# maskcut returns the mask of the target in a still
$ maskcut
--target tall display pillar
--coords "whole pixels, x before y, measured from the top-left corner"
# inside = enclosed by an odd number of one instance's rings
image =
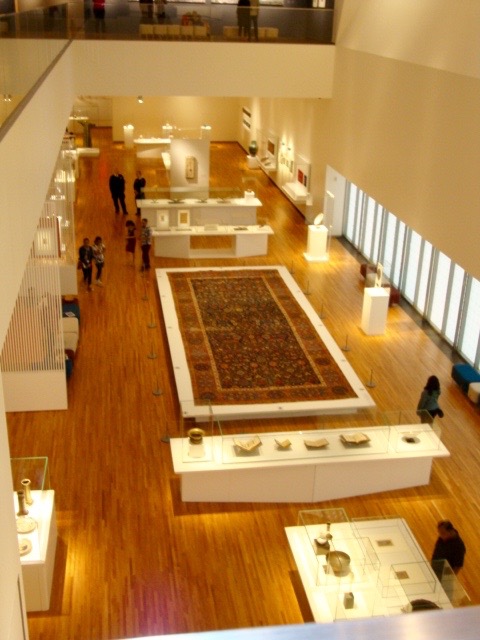
[[[309,225],[308,229],[307,250],[304,256],[308,261],[328,261],[328,256],[327,248],[328,244],[328,228],[324,225]]]
[[[379,335],[384,333],[385,331],[390,293],[390,289],[385,287],[366,287],[364,290],[364,297],[362,313],[361,328],[368,335]]]
[[[124,145],[126,149],[130,149],[134,148],[134,130],[135,130],[133,125],[129,124],[130,125],[124,125],[123,129],[124,133]]]

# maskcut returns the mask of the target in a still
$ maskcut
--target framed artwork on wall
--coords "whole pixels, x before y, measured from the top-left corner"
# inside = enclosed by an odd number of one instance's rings
[[[156,227],[159,229],[168,229],[169,227],[169,214],[168,210],[157,210],[156,215]]]
[[[178,226],[183,227],[188,227],[190,224],[190,211],[185,209],[179,209],[178,212]]]

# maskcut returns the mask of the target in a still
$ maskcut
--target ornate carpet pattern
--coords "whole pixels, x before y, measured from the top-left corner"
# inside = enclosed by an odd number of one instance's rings
[[[322,341],[314,327],[276,269],[242,270],[172,272],[168,275],[192,382],[194,397],[197,404],[252,404],[284,401],[293,402],[355,398],[356,394]]]

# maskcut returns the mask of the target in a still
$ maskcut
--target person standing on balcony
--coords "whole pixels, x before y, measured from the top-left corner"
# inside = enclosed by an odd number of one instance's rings
[[[251,40],[251,31],[253,30],[254,39],[258,42],[258,24],[259,4],[259,0],[250,0],[250,17],[249,15],[250,20],[249,29],[249,40]]]
[[[250,27],[250,0],[238,0],[237,5],[238,34],[240,39],[245,39],[249,37]]]

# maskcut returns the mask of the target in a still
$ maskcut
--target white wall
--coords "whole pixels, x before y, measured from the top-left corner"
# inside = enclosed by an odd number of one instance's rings
[[[279,145],[283,142],[311,165],[310,189],[314,204],[309,208],[313,214],[322,210],[325,186],[325,173],[328,160],[327,152],[329,138],[328,134],[329,118],[331,103],[330,99],[264,98],[242,98],[241,105],[249,108],[251,112],[251,128],[249,133],[242,127],[240,116],[237,121],[237,138],[244,147],[248,148],[249,141],[257,138],[259,130],[278,136]]]
[[[116,96],[212,96],[235,97],[246,95],[254,95],[276,97],[294,96],[299,97],[331,97],[335,51],[332,45],[284,45],[256,43],[248,48],[243,43],[159,42],[136,42],[77,40],[72,45],[75,53],[74,62],[74,75],[78,94]]]
[[[344,0],[338,33],[328,159],[330,165],[359,186],[474,276],[480,279],[480,262],[478,258],[480,183],[479,177],[480,159],[480,71],[479,2],[465,0],[461,4],[441,0]]]
[[[13,125],[4,136],[0,145],[1,186],[0,195],[0,271],[2,275],[2,303],[0,307],[0,344],[3,344],[33,239],[38,219],[41,214],[74,96],[71,79],[68,54],[58,64],[41,86]],[[21,578],[14,513],[12,506],[12,481],[4,404],[2,391],[0,395],[0,512],[2,516],[0,520],[0,635],[7,640],[16,640],[24,637],[21,627],[17,579]]]
[[[159,97],[144,96],[144,104],[139,104],[135,95],[128,97],[115,97],[112,102],[112,130],[113,139],[117,141],[123,141],[123,125],[132,124],[135,128],[135,137],[158,137],[162,135],[162,125],[168,122],[172,125],[185,129],[194,129],[199,131],[202,124],[208,124],[212,126],[211,139],[217,141],[236,140],[236,134],[241,108],[238,98],[200,97],[172,96]]]

